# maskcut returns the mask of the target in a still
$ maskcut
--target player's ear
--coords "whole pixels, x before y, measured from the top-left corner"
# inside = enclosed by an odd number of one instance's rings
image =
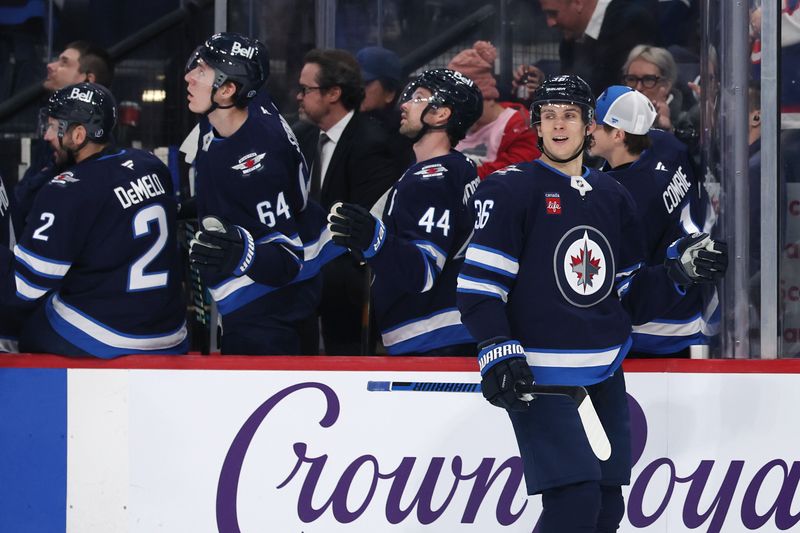
[[[75,144],[79,146],[86,140],[87,136],[87,131],[85,127],[81,124],[76,124],[71,130],[72,139]]]
[[[447,123],[452,115],[452,110],[448,107],[442,106],[435,109],[434,113],[434,117],[436,121],[436,125],[442,125]]]
[[[231,81],[227,81],[218,89],[217,93],[222,97],[228,99],[233,99],[237,89],[237,87],[235,83]]]
[[[85,81],[89,83],[96,83],[96,77],[94,73],[92,72],[87,72],[86,75],[86,79]]]
[[[590,135],[591,134],[596,130],[597,126],[597,124],[595,120],[591,120],[591,121],[586,127],[586,135]]]

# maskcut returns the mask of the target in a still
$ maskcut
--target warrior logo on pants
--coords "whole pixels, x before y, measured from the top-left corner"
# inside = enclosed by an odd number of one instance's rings
[[[560,292],[568,302],[578,307],[590,307],[600,302],[609,294],[613,287],[615,271],[613,254],[607,240],[603,234],[591,226],[578,226],[568,231],[561,239],[557,245],[554,257],[554,272]]]

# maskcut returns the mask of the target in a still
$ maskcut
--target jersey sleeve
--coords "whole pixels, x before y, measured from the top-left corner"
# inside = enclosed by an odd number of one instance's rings
[[[87,233],[86,229],[93,223],[96,210],[92,208],[90,196],[80,189],[80,184],[72,183],[51,183],[44,186],[36,198],[23,235],[18,244],[14,248],[15,263],[14,274],[17,297],[26,302],[33,302],[45,296],[48,292],[58,289],[73,263],[83,248]]]
[[[498,337],[510,337],[511,333],[505,308],[509,293],[513,290],[519,269],[519,258],[522,252],[524,240],[523,231],[524,207],[515,196],[505,180],[490,178],[481,183],[472,199],[475,229],[472,239],[467,249],[464,264],[457,280],[457,303],[462,320],[474,338],[479,342]]]
[[[622,210],[622,239],[620,249],[620,268],[616,274],[616,292],[634,324],[641,324],[649,322],[660,316],[673,307],[681,300],[685,292],[670,279],[663,265],[646,266],[644,259],[644,240],[643,225],[638,217],[634,201],[628,192],[623,189],[624,195]]]
[[[444,179],[417,182],[412,185],[394,189],[390,195],[386,218],[387,234],[386,241],[378,254],[368,261],[378,276],[393,280],[396,285],[407,292],[426,292],[432,288],[453,248],[464,243],[454,243],[458,234],[456,222],[464,216],[461,211],[464,207],[461,194],[450,187]]]

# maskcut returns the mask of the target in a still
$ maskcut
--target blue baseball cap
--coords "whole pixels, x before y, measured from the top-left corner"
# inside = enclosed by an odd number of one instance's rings
[[[381,47],[374,46],[363,48],[357,52],[356,58],[361,68],[362,79],[365,84],[381,78],[396,81],[399,85],[402,80],[401,67],[399,58],[394,52]]]

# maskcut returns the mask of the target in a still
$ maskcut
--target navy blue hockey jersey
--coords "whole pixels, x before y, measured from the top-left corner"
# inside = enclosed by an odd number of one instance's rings
[[[607,171],[629,191],[636,202],[645,237],[645,262],[649,265],[663,264],[668,246],[677,239],[700,230],[692,218],[692,199],[696,196],[697,187],[686,147],[670,133],[659,130],[651,130],[648,135],[652,142],[652,147],[644,151],[636,161],[631,164]],[[675,306],[651,321],[633,326],[633,350],[647,353],[662,354],[679,352],[691,344],[705,344],[702,291],[701,287],[689,287],[685,296]]]
[[[390,192],[383,219],[387,232],[386,240],[378,254],[369,260],[375,274],[372,290],[376,318],[384,346],[391,355],[421,353],[445,347],[475,342],[462,322],[455,301],[456,281],[473,224],[469,201],[479,182],[474,164],[460,152],[452,151],[445,155],[414,164],[403,175]]]
[[[217,136],[206,116],[201,119],[197,155],[195,159],[197,207],[199,217],[215,215],[243,228],[251,234],[256,244],[256,256],[246,275],[222,277],[206,280],[222,314],[228,314],[275,290],[290,291],[297,289],[286,284],[312,278],[317,275],[321,266],[332,258],[345,252],[344,248],[333,244],[326,229],[326,215],[318,204],[308,200],[309,175],[307,167],[291,129],[263,90],[248,106],[248,118],[236,132],[228,137]]]
[[[25,231],[15,249],[15,284],[18,298],[30,302],[44,301],[46,318],[55,332],[74,345],[90,354],[104,358],[133,353],[185,353],[188,346],[176,234],[176,206],[169,171],[154,155],[145,152],[111,147],[56,176],[40,190],[28,217]]]
[[[19,323],[17,319],[20,311],[11,305],[12,298],[7,295],[0,304],[0,352],[17,352],[17,347]],[[12,219],[12,198],[0,175],[0,248],[10,251],[14,247],[16,240],[14,225]],[[0,254],[0,260],[4,260],[7,264],[3,267],[6,271],[13,269],[12,257],[10,253]]]
[[[631,316],[651,316],[657,311],[650,302],[680,299],[680,293],[663,270],[641,269],[644,256],[634,202],[627,191],[607,174],[587,169],[581,177],[568,176],[540,161],[508,166],[491,175],[479,186],[474,199],[475,229],[458,282],[458,304],[463,320],[475,338],[482,341],[498,337],[517,339],[522,345],[536,381],[545,384],[589,385],[606,379],[617,369],[631,345]],[[630,298],[645,286],[649,297]]]

